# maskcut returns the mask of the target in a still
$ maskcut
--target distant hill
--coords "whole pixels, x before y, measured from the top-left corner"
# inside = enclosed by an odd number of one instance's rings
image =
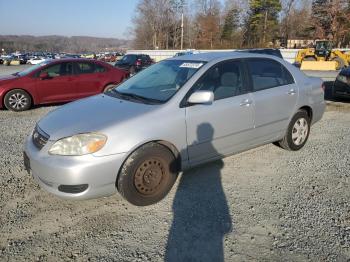
[[[59,52],[67,52],[74,53],[91,52],[108,51],[126,49],[130,46],[131,42],[127,40],[118,39],[114,38],[102,38],[83,36],[74,36],[70,37],[60,36],[52,35],[54,36],[41,36],[19,35],[21,36],[13,35],[0,35],[0,52],[2,48],[8,53],[18,51],[36,51]]]

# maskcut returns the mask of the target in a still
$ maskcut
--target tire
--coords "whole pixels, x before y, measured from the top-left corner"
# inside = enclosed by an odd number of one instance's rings
[[[13,111],[18,112],[27,110],[31,107],[32,103],[32,100],[30,95],[25,91],[21,89],[15,89],[10,91],[5,95],[4,100],[4,104],[7,109]]]
[[[145,206],[155,204],[164,198],[171,189],[175,182],[178,174],[178,167],[176,159],[171,151],[164,146],[157,143],[149,143],[141,147],[130,155],[121,168],[117,181],[117,188],[121,195],[130,203],[137,206]]]
[[[286,133],[283,139],[282,140],[277,142],[278,145],[284,149],[291,151],[297,151],[304,147],[308,139],[310,132],[310,117],[308,116],[307,112],[303,110],[299,110],[293,117],[289,125]]]
[[[337,63],[336,71],[337,70],[339,70],[345,67],[345,62],[342,58],[338,57],[336,57],[332,59],[332,61],[336,61]]]
[[[108,85],[104,88],[103,93],[105,93],[109,91],[115,87],[117,85],[110,84],[112,85]]]
[[[132,66],[129,71],[130,77],[134,76],[136,74],[136,70],[134,66]]]

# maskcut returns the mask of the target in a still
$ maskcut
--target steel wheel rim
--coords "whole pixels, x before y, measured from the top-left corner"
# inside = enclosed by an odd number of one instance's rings
[[[305,142],[308,135],[309,130],[308,123],[305,118],[299,118],[295,123],[292,130],[292,140],[295,145],[298,146],[302,145]]]
[[[24,95],[21,93],[15,93],[10,96],[8,102],[9,100],[9,105],[13,108],[19,110],[25,108],[28,104],[28,98]]]
[[[165,167],[162,161],[156,158],[152,158],[145,161],[139,166],[135,174],[134,179],[134,184],[138,192],[144,195],[150,195],[155,194],[161,185],[164,177],[165,177]]]

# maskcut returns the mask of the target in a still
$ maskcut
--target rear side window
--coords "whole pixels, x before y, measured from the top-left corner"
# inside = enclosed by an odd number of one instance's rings
[[[104,67],[93,63],[85,62],[81,62],[77,63],[77,74],[88,74],[104,72],[105,70],[105,68]]]
[[[247,62],[251,78],[253,83],[253,87],[254,91],[258,91],[285,85],[293,84],[294,80],[292,76],[288,70],[280,63],[276,61],[271,59],[258,58],[256,59],[247,59]]]

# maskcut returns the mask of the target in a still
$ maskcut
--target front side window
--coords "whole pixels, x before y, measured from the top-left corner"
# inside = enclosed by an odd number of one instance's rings
[[[59,63],[52,66],[50,66],[42,70],[41,70],[40,74],[45,73],[47,73],[49,77],[54,77],[70,75],[72,74],[72,64],[70,63]]]
[[[280,63],[276,61],[271,59],[258,58],[256,59],[248,59],[247,62],[249,70],[253,84],[254,91],[258,91],[285,85],[293,84],[294,82],[293,78],[287,69]]]
[[[116,94],[123,95],[123,97],[127,96],[135,98],[135,97],[156,101],[160,103],[166,102],[205,64],[205,62],[195,61],[171,60],[166,60],[149,67],[121,84],[109,94]]]
[[[207,71],[197,82],[192,88],[191,93],[198,90],[203,90],[212,91],[214,94],[214,99],[218,100],[239,95],[245,93],[243,82],[243,77],[244,73],[242,62],[237,60],[229,61],[222,62],[214,66]]]

